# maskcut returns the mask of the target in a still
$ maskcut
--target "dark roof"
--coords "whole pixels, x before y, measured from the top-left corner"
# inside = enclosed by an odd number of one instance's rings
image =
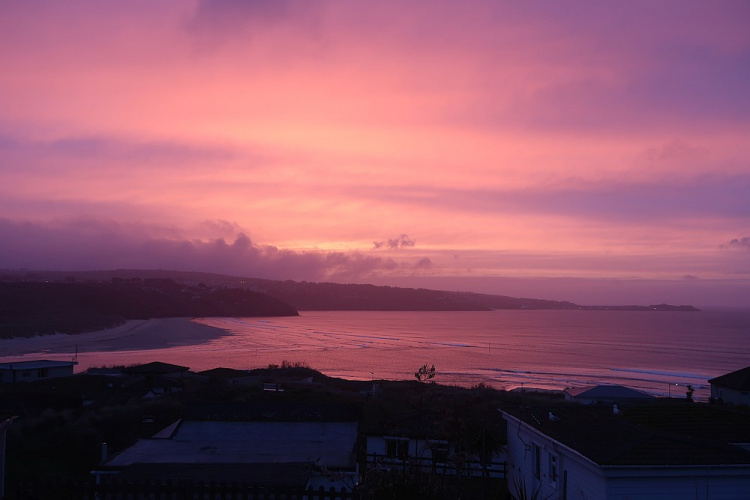
[[[267,463],[237,464],[227,463],[213,464],[165,463],[161,464],[147,463],[136,463],[123,469],[117,479],[126,478],[130,479],[170,481],[175,482],[188,479],[192,481],[209,481],[244,484],[256,484],[260,486],[272,486],[305,487],[311,473],[310,463]]]
[[[140,374],[144,375],[149,374],[165,374],[179,372],[185,372],[189,370],[189,368],[183,366],[160,362],[150,362],[150,363],[123,368],[122,372],[130,374]]]
[[[750,391],[750,366],[747,367],[740,369],[718,377],[708,380],[710,384],[740,391]]]
[[[289,422],[358,422],[361,413],[359,404],[345,402],[307,401],[271,401],[257,400],[252,402],[230,401],[214,402],[192,401],[188,403],[186,415],[193,420],[229,421],[266,421]]]
[[[650,399],[656,399],[652,395],[625,386],[617,385],[597,385],[578,388],[570,388],[563,391],[574,398],[617,400]]]
[[[259,377],[252,374],[246,370],[241,370],[229,368],[218,367],[208,370],[198,372],[198,375],[206,376],[206,377],[218,379],[246,378],[253,377]]]
[[[633,465],[652,465],[657,466],[750,464],[750,453],[722,439],[713,439],[704,435],[685,435],[645,424],[643,420],[636,422],[622,414],[616,415],[611,408],[564,406],[533,408],[525,407],[503,410],[506,415],[518,419],[542,433],[588,458],[600,466]],[[672,410],[665,406],[660,410],[668,414]],[[554,415],[554,419],[548,417],[550,413]]]

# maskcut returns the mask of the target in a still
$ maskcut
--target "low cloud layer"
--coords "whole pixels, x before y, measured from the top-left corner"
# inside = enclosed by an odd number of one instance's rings
[[[60,222],[52,224],[20,223],[0,218],[0,262],[3,268],[13,269],[77,270],[130,268],[143,269],[161,269],[214,272],[252,277],[317,281],[356,281],[374,274],[391,272],[401,269],[415,269],[427,267],[430,259],[398,262],[393,259],[353,252],[304,252],[281,249],[271,245],[256,244],[246,234],[239,232],[232,240],[221,237],[203,240],[159,237],[154,235],[155,230],[144,227],[135,232],[133,227],[111,222],[88,220]],[[204,225],[226,232],[236,229],[235,225],[222,220]]]

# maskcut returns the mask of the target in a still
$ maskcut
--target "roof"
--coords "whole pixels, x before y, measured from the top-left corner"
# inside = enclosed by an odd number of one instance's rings
[[[189,368],[183,366],[160,362],[151,362],[146,364],[138,365],[127,367],[122,370],[124,373],[135,374],[166,374],[178,372],[184,372],[189,370]]]
[[[138,463],[157,464],[245,464],[268,463],[317,463],[329,467],[349,468],[353,466],[355,459],[355,447],[358,431],[356,422],[247,422],[183,421],[169,439],[141,439],[107,463],[107,467],[123,467]]]
[[[187,409],[187,417],[191,420],[236,421],[264,421],[287,422],[353,422],[358,421],[361,413],[359,405],[355,403],[334,401],[282,401],[263,399],[250,402],[232,401],[208,402],[189,402]]]
[[[710,384],[740,391],[750,391],[750,366],[740,369],[718,377],[708,380]]]
[[[37,360],[32,360],[30,361],[23,361],[0,364],[0,370],[26,370],[31,369],[52,368],[73,366],[77,365],[77,361]]]
[[[141,480],[163,481],[170,480],[174,483],[188,479],[194,482],[201,481],[207,482],[211,481],[228,483],[235,482],[239,484],[256,484],[260,486],[278,486],[303,488],[307,485],[310,475],[310,465],[306,463],[239,464],[187,464],[183,463],[163,464],[147,464],[139,463],[126,467],[118,477],[123,479],[130,478]]]
[[[501,410],[511,426],[513,418],[520,421],[541,433],[584,456],[600,466],[681,466],[750,465],[750,453],[722,439],[714,439],[705,435],[685,435],[652,425],[646,425],[646,421],[634,422],[624,415],[616,415],[610,408],[570,406],[556,407],[533,408],[525,407]],[[672,410],[665,405],[661,410],[662,416],[668,415]]]
[[[244,378],[248,378],[253,377],[260,378],[256,375],[252,374],[246,370],[240,370],[236,369],[219,367],[204,371],[198,372],[198,375],[206,376],[212,378],[221,379]]]
[[[604,399],[611,400],[656,399],[652,395],[625,386],[617,385],[599,385],[565,389],[564,392],[574,398]]]

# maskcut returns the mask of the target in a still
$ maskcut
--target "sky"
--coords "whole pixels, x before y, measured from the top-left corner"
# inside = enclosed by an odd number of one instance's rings
[[[582,304],[689,304],[705,307],[750,307],[750,7],[749,1],[581,1],[427,0],[363,2],[346,0],[33,0],[0,3],[0,269],[92,270],[133,268],[205,271],[251,277],[433,288],[571,301]]]

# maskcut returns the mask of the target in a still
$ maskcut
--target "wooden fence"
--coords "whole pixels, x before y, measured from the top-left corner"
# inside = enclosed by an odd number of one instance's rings
[[[321,486],[318,490],[301,488],[279,487],[265,487],[240,483],[192,482],[188,481],[170,482],[148,481],[140,482],[120,481],[113,479],[104,484],[97,484],[93,482],[57,484],[52,483],[37,485],[23,484],[11,491],[7,491],[3,500],[356,500],[360,497],[356,492],[348,491],[344,488],[337,491],[333,488],[326,490]]]

